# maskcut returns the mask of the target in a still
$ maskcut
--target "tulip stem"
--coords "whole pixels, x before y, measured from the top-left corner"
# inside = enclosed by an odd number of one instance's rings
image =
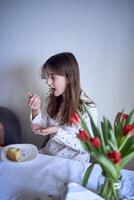
[[[129,137],[129,136],[128,134],[122,143],[119,149],[120,152],[126,143]]]

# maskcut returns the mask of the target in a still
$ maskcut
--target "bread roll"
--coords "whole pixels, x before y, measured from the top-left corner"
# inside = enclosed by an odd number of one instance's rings
[[[7,158],[13,161],[17,161],[18,162],[20,160],[21,156],[21,152],[19,148],[11,147],[9,148],[8,148],[6,156],[7,156]]]

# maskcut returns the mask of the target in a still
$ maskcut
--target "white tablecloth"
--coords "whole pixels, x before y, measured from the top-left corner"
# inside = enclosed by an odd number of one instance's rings
[[[84,170],[84,166],[78,161],[49,156],[39,154],[35,160],[23,163],[7,163],[0,160],[0,200],[65,200],[63,199],[70,200],[77,200],[81,199],[86,200],[98,200],[102,198],[100,198],[90,191],[80,186],[83,175]],[[128,196],[134,196],[134,192],[133,188],[134,182],[134,172],[126,170],[123,170],[122,173],[124,179],[125,179],[123,187],[124,194]],[[88,184],[88,188],[93,191],[97,190],[96,189],[98,178],[101,173],[100,166],[96,165],[92,173]]]

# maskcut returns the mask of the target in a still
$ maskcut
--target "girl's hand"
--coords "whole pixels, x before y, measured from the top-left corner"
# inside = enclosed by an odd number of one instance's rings
[[[32,112],[32,120],[38,115],[40,111],[41,103],[40,97],[35,94],[33,96],[29,91],[28,96],[28,102],[27,103],[30,108],[31,108]]]
[[[32,95],[31,93],[28,93],[28,103],[27,101],[28,106],[32,109],[30,110],[38,111],[39,113],[41,104],[40,96],[36,95],[37,94]]]
[[[37,127],[36,130],[36,134],[43,135],[45,136],[53,133],[57,133],[59,129],[59,127],[55,126],[51,126],[46,128],[42,127]]]
[[[44,128],[37,124],[31,124],[31,128],[32,130],[36,135],[36,131],[39,129]]]

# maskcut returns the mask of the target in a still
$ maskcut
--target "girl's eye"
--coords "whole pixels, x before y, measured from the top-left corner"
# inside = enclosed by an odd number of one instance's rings
[[[50,75],[52,74],[46,76],[48,77],[45,79],[49,80],[47,79],[51,80],[55,80],[57,78],[56,75]]]
[[[53,80],[55,80],[57,78],[54,76],[49,77]]]

